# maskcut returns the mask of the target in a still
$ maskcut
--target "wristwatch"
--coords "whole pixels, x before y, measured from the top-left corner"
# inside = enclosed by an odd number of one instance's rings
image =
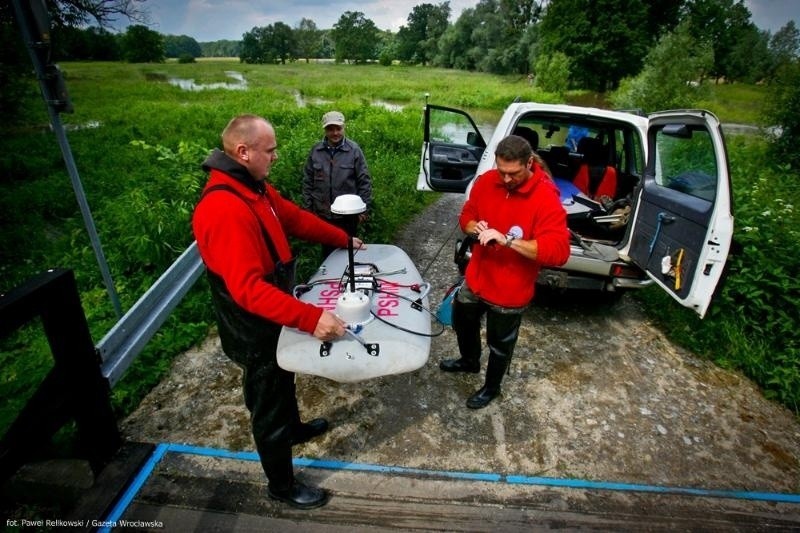
[[[510,234],[506,234],[505,236],[506,240],[505,245],[507,247],[511,247],[512,244],[515,239],[515,236]]]

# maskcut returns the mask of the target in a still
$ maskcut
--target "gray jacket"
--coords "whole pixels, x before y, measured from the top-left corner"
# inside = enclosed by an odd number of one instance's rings
[[[327,219],[333,218],[329,208],[337,196],[344,194],[358,194],[369,209],[372,202],[372,182],[363,152],[358,144],[345,137],[341,144],[332,152],[324,140],[319,142],[312,147],[305,166],[302,191],[304,207]]]

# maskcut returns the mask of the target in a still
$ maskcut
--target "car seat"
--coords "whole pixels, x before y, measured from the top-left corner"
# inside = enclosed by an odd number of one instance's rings
[[[521,137],[527,140],[531,146],[534,152],[538,150],[539,141],[539,137],[537,132],[530,128],[525,126],[518,126],[514,129],[513,134]]]
[[[539,153],[547,164],[554,178],[559,178],[569,180],[572,175],[570,171],[569,159],[570,157],[568,149],[564,146],[553,145],[542,149]]]
[[[578,143],[577,150],[582,156],[582,161],[573,180],[574,185],[589,197],[596,200],[604,196],[615,200],[617,189],[617,173],[614,167],[607,164],[603,146],[598,138],[584,137]]]

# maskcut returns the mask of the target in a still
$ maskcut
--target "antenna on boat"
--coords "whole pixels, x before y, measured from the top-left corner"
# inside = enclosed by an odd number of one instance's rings
[[[356,279],[353,238],[355,236],[357,216],[366,211],[366,205],[358,195],[346,194],[337,197],[331,206],[331,212],[345,217],[349,237],[348,242],[348,284],[346,290],[339,296],[336,307],[336,314],[349,325],[355,325],[367,322],[370,318],[370,298],[362,291],[356,291]]]

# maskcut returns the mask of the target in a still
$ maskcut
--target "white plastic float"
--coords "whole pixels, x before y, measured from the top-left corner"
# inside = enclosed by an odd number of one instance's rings
[[[302,301],[311,303],[334,312],[348,324],[348,334],[330,343],[324,343],[311,335],[292,328],[283,328],[278,342],[277,359],[280,367],[292,372],[322,376],[340,382],[355,382],[382,376],[407,372],[421,368],[427,362],[430,350],[431,318],[428,309],[428,284],[424,283],[414,264],[403,250],[393,245],[370,244],[355,254],[356,290],[354,294],[350,289],[347,250],[335,250],[324,262],[307,284],[296,287],[295,293]]]
[[[382,376],[402,373],[420,369],[428,361],[431,335],[431,316],[428,305],[429,284],[425,283],[412,261],[402,249],[392,245],[370,244],[359,250],[337,250],[330,254],[307,284],[295,287],[296,298],[336,313],[347,325],[347,334],[331,342],[323,342],[311,335],[292,328],[283,327],[278,343],[277,360],[280,367],[291,372],[316,375],[340,382],[356,382]],[[354,215],[363,211],[365,207],[357,195],[344,195],[336,198],[332,211],[345,215]]]

